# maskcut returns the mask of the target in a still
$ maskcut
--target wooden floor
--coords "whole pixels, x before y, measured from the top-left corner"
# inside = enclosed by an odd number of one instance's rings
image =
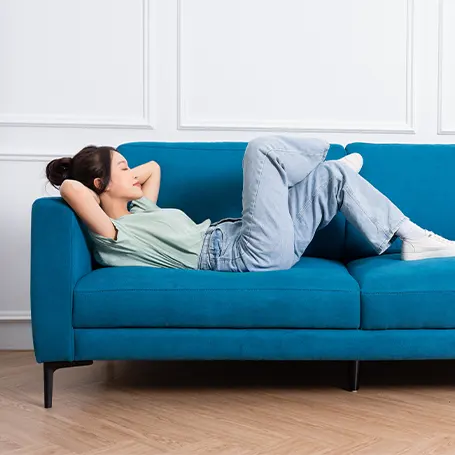
[[[360,373],[360,387],[357,393],[347,392],[347,362],[283,362],[225,361],[207,362],[99,361],[90,366],[58,370],[54,376],[54,397],[52,410],[43,408],[42,365],[37,364],[32,352],[0,351],[0,454],[16,455],[89,454],[123,455],[156,454],[188,455],[199,454],[225,455],[376,454],[381,455],[404,454],[455,454],[455,361],[387,362],[362,362]]]

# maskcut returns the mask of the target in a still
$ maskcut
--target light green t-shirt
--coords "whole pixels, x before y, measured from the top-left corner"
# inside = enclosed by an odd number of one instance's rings
[[[144,196],[131,202],[130,210],[131,214],[125,215],[117,219],[110,218],[112,222],[118,231],[116,240],[102,236],[90,230],[88,232],[94,243],[94,257],[101,265],[110,266],[147,266],[165,268],[197,269],[198,262],[203,243],[204,235],[212,222],[208,218],[198,225],[182,211],[178,209],[158,207],[154,202]]]

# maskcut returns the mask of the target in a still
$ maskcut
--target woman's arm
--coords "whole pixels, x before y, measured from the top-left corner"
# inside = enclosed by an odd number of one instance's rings
[[[157,162],[155,161],[150,161],[146,163],[133,168],[132,169],[134,175],[138,177],[138,182],[142,185],[148,180],[150,176],[160,168]]]
[[[62,184],[60,187],[60,193],[63,197],[62,193],[62,189],[64,192],[66,188],[77,188],[82,190],[83,191],[90,193],[99,205],[100,203],[100,199],[98,195],[92,190],[80,182],[76,180],[66,179]]]
[[[157,162],[153,161],[144,164],[136,167],[132,169],[142,186],[142,191],[145,197],[156,203],[157,201],[160,188],[161,176],[161,171],[160,167]]]
[[[105,212],[101,208],[98,195],[80,182],[66,179],[60,187],[60,193],[62,197],[70,206],[88,227],[89,229],[98,234],[116,240],[117,238],[117,232],[115,227]]]

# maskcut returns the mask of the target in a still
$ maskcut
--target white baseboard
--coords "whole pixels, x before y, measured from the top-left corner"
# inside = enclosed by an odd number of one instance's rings
[[[31,325],[31,318],[30,311],[0,311],[0,350],[33,350],[33,345]]]

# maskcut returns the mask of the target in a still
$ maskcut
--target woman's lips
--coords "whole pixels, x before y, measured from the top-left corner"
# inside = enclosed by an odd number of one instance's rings
[[[133,186],[141,187],[141,185],[138,181],[138,183],[135,183]]]

